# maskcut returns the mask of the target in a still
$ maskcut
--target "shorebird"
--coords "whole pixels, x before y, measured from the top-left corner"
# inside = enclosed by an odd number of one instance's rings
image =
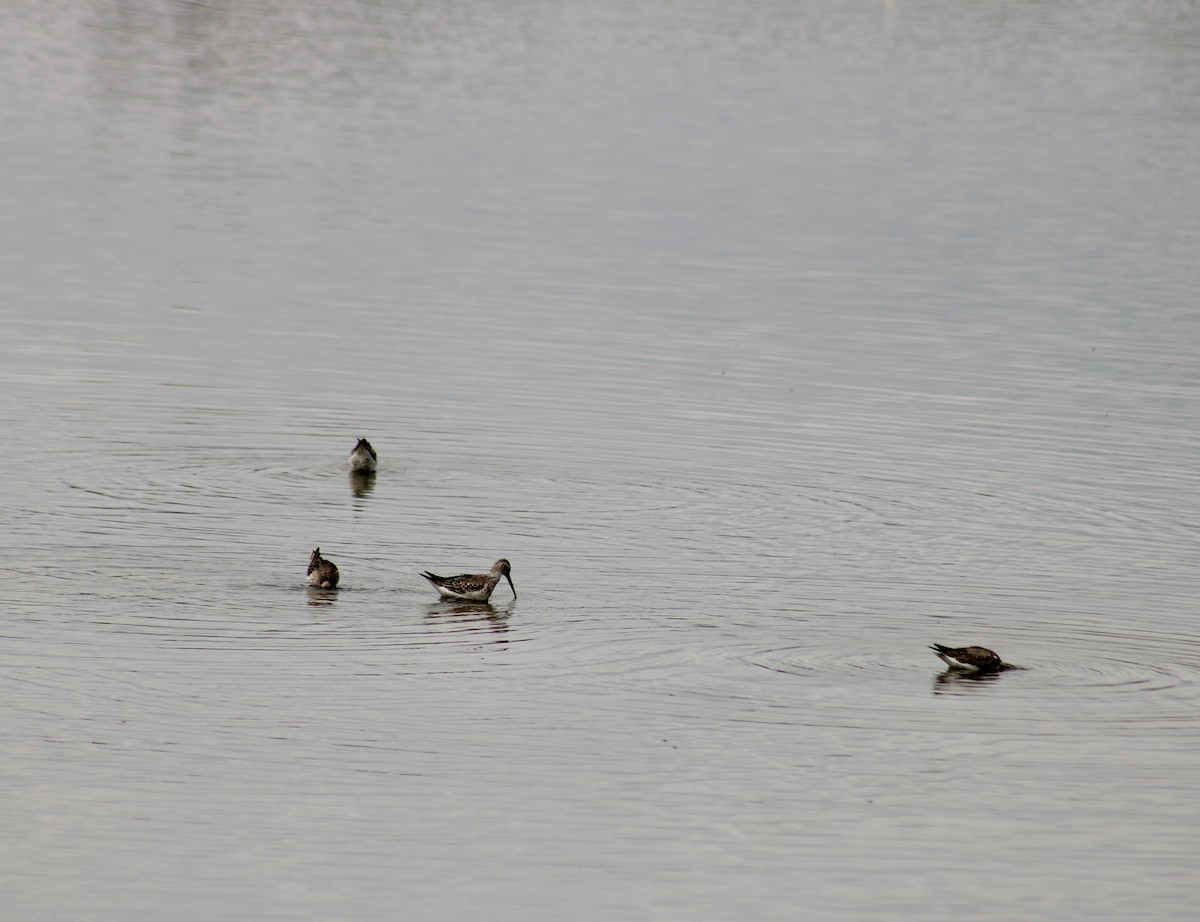
[[[337,566],[331,561],[322,558],[319,547],[312,551],[308,565],[307,576],[310,585],[321,588],[336,588],[339,580],[339,572]]]
[[[377,453],[366,438],[359,438],[355,447],[349,457],[351,471],[357,473],[374,473],[377,466]]]
[[[959,648],[953,648],[934,643],[930,648],[947,666],[950,670],[969,673],[992,673],[1016,667],[1002,661],[1001,657],[992,650],[978,646],[970,646]]]
[[[499,559],[487,574],[465,574],[447,577],[442,577],[427,571],[420,574],[436,588],[443,599],[457,599],[476,602],[487,602],[502,576],[507,579],[515,599],[517,595],[511,579],[511,565],[507,559]]]

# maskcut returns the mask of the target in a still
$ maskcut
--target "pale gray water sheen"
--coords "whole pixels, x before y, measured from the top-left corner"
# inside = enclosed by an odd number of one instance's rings
[[[102,920],[952,920],[1193,920],[1200,888],[1200,17],[1193,2],[614,2],[18,0],[0,5],[0,419],[0,538],[6,578],[0,620],[0,901],[5,919]],[[439,603],[418,572],[481,572],[503,555],[514,567],[487,607]],[[980,681],[940,678],[930,642],[988,645],[1024,668]],[[340,591],[309,590],[303,571],[315,545],[342,568]],[[345,458],[360,435],[380,451],[378,477],[352,482]]]

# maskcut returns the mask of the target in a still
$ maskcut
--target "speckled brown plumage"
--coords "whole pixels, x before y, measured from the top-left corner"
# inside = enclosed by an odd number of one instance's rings
[[[996,672],[1015,667],[1002,661],[1001,657],[992,650],[978,646],[972,646],[953,648],[934,643],[930,648],[950,669],[963,672]]]
[[[513,592],[514,600],[517,595],[511,577],[511,565],[507,559],[499,559],[492,567],[488,574],[464,574],[447,577],[442,577],[427,571],[420,574],[436,588],[442,598],[481,602],[487,602],[501,578],[506,578]]]
[[[322,558],[319,547],[312,551],[307,571],[308,581],[310,585],[321,588],[336,588],[340,577],[339,570],[333,562]]]

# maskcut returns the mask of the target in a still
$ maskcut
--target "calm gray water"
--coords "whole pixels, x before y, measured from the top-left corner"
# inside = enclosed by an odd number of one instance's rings
[[[0,420],[0,533],[5,579],[0,647],[0,886],[5,918],[97,920],[489,919],[502,920],[955,919],[1193,919],[1200,886],[1200,262],[1200,21],[1191,2],[517,2],[15,2],[0,5]],[[417,573],[483,571],[500,555],[512,560],[517,600],[502,583],[489,607],[439,603]],[[982,681],[941,680],[929,642],[986,644],[1025,668]],[[308,590],[303,572],[314,545],[342,567],[340,592]],[[360,434],[381,452],[375,480],[352,483],[344,459]]]

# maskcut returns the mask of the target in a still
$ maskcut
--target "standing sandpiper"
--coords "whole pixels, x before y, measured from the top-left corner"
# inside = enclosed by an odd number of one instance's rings
[[[447,577],[442,577],[427,571],[420,574],[430,581],[443,599],[457,599],[476,602],[487,602],[502,576],[507,579],[515,599],[517,595],[511,579],[511,565],[507,559],[499,559],[487,574],[465,574]]]

